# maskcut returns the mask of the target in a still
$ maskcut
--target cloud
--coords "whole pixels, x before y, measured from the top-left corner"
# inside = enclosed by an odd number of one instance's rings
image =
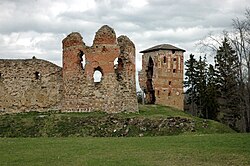
[[[64,37],[72,31],[76,31],[81,33],[84,41],[87,45],[91,45],[96,31],[104,24],[107,24],[114,28],[118,36],[122,34],[128,36],[135,44],[137,49],[138,63],[141,55],[140,51],[158,44],[165,43],[170,43],[187,50],[187,54],[194,52],[200,54],[194,46],[196,42],[211,32],[220,33],[224,30],[230,29],[232,25],[232,19],[236,17],[244,17],[244,12],[245,8],[250,6],[249,0],[230,0],[224,1],[212,0],[208,1],[192,0],[96,0],[73,0],[69,1],[63,0],[1,0],[0,5],[1,14],[0,19],[0,58],[29,58],[33,56],[49,60],[61,65],[61,42]]]

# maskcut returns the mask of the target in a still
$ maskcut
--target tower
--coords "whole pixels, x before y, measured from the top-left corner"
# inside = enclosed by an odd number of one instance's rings
[[[175,107],[183,110],[183,102],[184,98],[183,89],[183,71],[184,67],[183,60],[183,53],[186,51],[169,44],[161,44],[142,51],[139,53],[143,53],[142,58],[142,69],[139,76],[140,85],[146,96],[146,103],[151,104],[158,104]]]
[[[135,76],[135,65],[134,61],[135,53],[135,48],[133,43],[127,36],[121,36],[117,38],[115,32],[111,27],[104,24],[96,33],[92,46],[86,46],[80,34],[76,32],[70,34],[62,41],[63,45],[63,91],[62,110],[65,111],[81,112],[102,111],[110,113],[128,111],[133,112],[138,110],[136,95]],[[115,60],[118,60],[118,64],[114,65]]]

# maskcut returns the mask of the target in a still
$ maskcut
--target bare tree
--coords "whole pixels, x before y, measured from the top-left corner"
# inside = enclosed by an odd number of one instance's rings
[[[239,58],[240,65],[239,76],[240,87],[242,102],[242,122],[243,128],[242,126],[243,131],[248,132],[250,131],[250,9],[246,9],[246,15],[245,19],[241,20],[239,18],[233,19],[234,34],[232,36],[234,37],[231,37],[231,41],[237,54]]]

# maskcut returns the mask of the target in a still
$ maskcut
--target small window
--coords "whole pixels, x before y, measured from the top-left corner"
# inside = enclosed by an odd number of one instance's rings
[[[163,63],[166,63],[166,56],[164,56],[163,59]]]
[[[176,61],[178,59],[174,58],[173,57],[173,61]]]
[[[2,77],[2,73],[0,73],[0,80]]]
[[[173,82],[169,81],[169,85],[171,85],[171,83]]]
[[[175,54],[175,50],[172,50],[172,54]]]
[[[98,67],[94,69],[94,75],[93,73],[94,82],[96,83],[100,83],[103,75],[102,73],[102,69],[99,67]]]
[[[85,53],[84,55],[83,51],[80,50],[80,52],[78,54],[80,58],[81,66],[81,67],[84,71],[86,63]]]
[[[38,72],[33,73],[35,74],[35,79],[40,79],[41,78],[41,74]]]
[[[176,69],[173,69],[173,73],[176,73]]]
[[[118,56],[114,61],[114,69],[117,69],[118,67]]]
[[[169,91],[168,96],[171,96],[171,91]]]
[[[157,91],[157,96],[159,96],[160,95],[160,91],[158,89]]]

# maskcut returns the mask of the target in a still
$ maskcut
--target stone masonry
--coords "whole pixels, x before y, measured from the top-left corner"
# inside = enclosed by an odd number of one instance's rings
[[[139,75],[139,79],[140,85],[142,89],[146,95],[146,103],[151,104],[158,104],[175,107],[183,110],[183,102],[184,98],[183,89],[183,57],[184,50],[168,44],[161,44],[163,45],[158,45],[140,52],[143,53],[142,60],[142,69]]]
[[[0,111],[7,112],[40,111],[55,110],[55,109],[67,112],[81,112],[102,111],[110,113],[119,112],[133,112],[138,111],[136,95],[135,70],[135,47],[132,41],[127,36],[121,36],[117,38],[113,29],[104,24],[96,33],[92,46],[86,46],[80,34],[76,32],[71,33],[62,41],[63,47],[63,68],[46,61],[37,59],[21,60],[0,60]],[[95,81],[95,75],[98,71],[101,76],[100,80]]]
[[[42,111],[45,109],[55,109],[61,101],[62,97],[63,84],[62,77],[62,69],[54,64],[47,61],[33,58],[34,59],[20,60],[0,60],[0,112],[5,112],[9,113],[18,112],[31,111],[33,110],[38,111]]]

